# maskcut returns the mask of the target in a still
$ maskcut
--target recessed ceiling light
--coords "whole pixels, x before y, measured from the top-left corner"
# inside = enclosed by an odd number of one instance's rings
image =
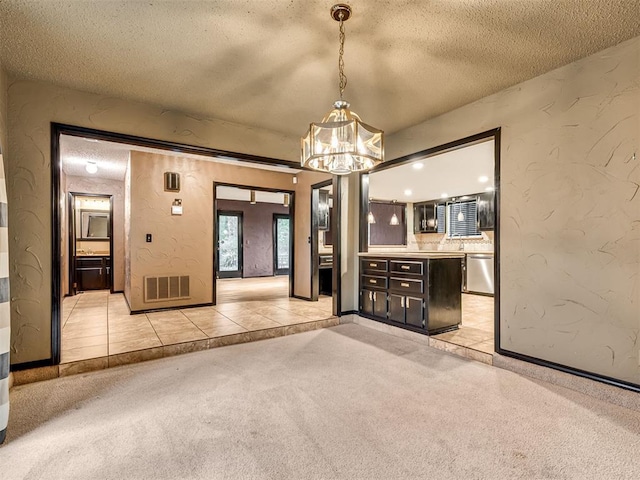
[[[406,196],[411,196],[412,194],[412,190],[408,189],[407,189],[403,191]]]
[[[450,196],[446,193],[442,193],[441,196],[441,198],[447,198]]]
[[[489,191],[494,191],[494,187],[493,186],[489,186],[485,188],[485,191],[491,192]]]
[[[90,161],[88,161],[85,167],[86,171],[91,174],[93,174],[97,173],[98,169],[96,162]]]
[[[485,175],[478,177],[478,181],[481,183],[485,183],[489,180],[488,176],[483,176]]]
[[[415,170],[419,170],[423,168],[423,163],[419,162],[417,162],[413,164],[412,165]]]

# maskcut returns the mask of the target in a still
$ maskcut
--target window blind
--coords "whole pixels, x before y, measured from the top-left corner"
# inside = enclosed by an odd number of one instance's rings
[[[448,233],[450,237],[459,236],[470,236],[479,235],[477,227],[477,203],[475,199],[471,201],[451,203],[448,204]],[[464,220],[458,220],[458,216],[461,211],[464,217]]]

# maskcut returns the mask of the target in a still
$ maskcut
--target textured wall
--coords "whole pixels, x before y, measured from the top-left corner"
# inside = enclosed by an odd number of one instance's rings
[[[282,205],[270,203],[257,203],[253,205],[246,201],[226,200],[218,200],[218,210],[226,210],[239,211],[243,212],[243,224],[242,228],[243,240],[243,278],[273,275],[273,213],[288,214],[290,209]]]
[[[11,254],[10,274],[12,285],[12,363],[20,363],[50,358],[50,344],[51,292],[51,241],[50,122],[57,122],[152,138],[297,161],[300,139],[259,129],[167,110],[160,107],[59,87],[35,81],[10,78],[8,92],[8,122],[9,140],[7,166],[9,209],[9,220],[13,225],[9,246]]]
[[[66,185],[65,194],[69,192],[82,193],[91,193],[107,195],[113,195],[113,248],[112,259],[113,277],[114,283],[113,287],[114,291],[124,291],[124,205],[125,185],[124,181],[119,181],[100,178],[95,178],[71,176],[66,176]],[[63,268],[68,272],[68,248],[62,252],[63,254]],[[69,288],[68,281],[63,286],[63,293],[68,294]],[[66,222],[63,234],[63,239],[66,239]]]
[[[501,164],[501,258],[501,347],[509,350],[627,381],[640,384],[639,348],[640,344],[640,171],[638,152],[640,133],[640,38],[636,38],[391,136],[387,140],[387,158],[394,158],[496,127],[502,127]]]
[[[8,237],[7,193],[6,189],[3,151],[7,144],[7,99],[6,90],[7,80],[0,64],[0,445],[5,440],[9,414],[9,374],[10,336],[11,332],[10,317]]]
[[[287,190],[295,186],[292,182],[292,174],[247,168],[226,164],[139,152],[131,152],[131,220],[129,240],[131,244],[131,287],[129,303],[133,310],[208,303],[212,301],[213,253],[214,238],[213,183],[220,182]],[[144,303],[143,278],[148,275],[161,275],[170,273],[191,276],[191,299],[149,303]],[[179,172],[181,176],[181,191],[177,193],[164,192],[163,175],[167,171]],[[183,216],[172,216],[170,207],[175,198],[182,198]],[[144,237],[148,233],[153,234],[153,242],[147,244]]]

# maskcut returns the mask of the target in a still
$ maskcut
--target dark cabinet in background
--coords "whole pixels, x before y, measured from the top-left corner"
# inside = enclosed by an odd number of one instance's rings
[[[495,226],[495,192],[487,192],[478,194],[477,199],[478,231],[487,231],[494,230]]]
[[[438,202],[432,201],[427,202],[414,203],[414,233],[430,233],[437,232],[438,230],[437,208]]]
[[[107,289],[111,288],[111,266],[110,257],[96,256],[90,257],[76,257],[76,264],[75,274],[76,286],[76,291],[96,290]]]
[[[330,196],[328,191],[323,190],[319,190],[318,213],[318,230],[329,230],[330,226]]]

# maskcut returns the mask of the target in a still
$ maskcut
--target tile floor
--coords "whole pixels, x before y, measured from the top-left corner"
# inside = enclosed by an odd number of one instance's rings
[[[323,320],[331,317],[332,297],[321,297],[317,303],[291,298],[275,289],[271,298],[264,292],[259,296],[260,300],[249,300],[245,297],[238,297],[237,290],[240,284],[236,279],[223,285],[231,295],[222,303],[213,307],[203,307],[130,315],[127,304],[122,294],[111,294],[107,291],[92,291],[65,298],[63,302],[63,319],[61,363],[64,364],[167,346],[271,329]],[[487,353],[494,353],[493,297],[463,294],[463,320],[459,330],[432,336],[445,342]]]
[[[61,360],[63,364],[159,347],[215,338],[242,333],[273,329],[278,327],[302,324],[331,318],[332,297],[322,297],[317,303],[285,297],[268,300],[245,301],[221,304],[214,307],[203,307],[130,315],[128,306],[122,294],[111,294],[107,291],[91,291],[63,299],[63,319]]]
[[[459,329],[454,331],[448,332],[433,336],[433,338],[464,347],[467,347],[487,353],[494,353],[494,297],[470,294],[462,294],[462,323]]]

